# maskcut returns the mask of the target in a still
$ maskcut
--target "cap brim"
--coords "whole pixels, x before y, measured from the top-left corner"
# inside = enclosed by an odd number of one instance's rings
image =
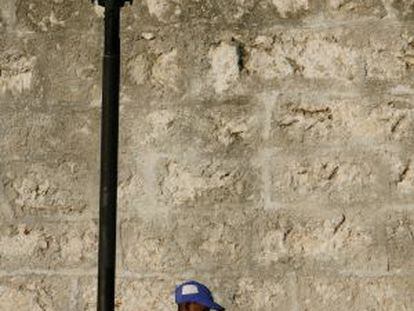
[[[199,297],[187,297],[187,299],[176,299],[176,303],[178,304],[188,302],[194,302],[200,304],[209,308],[210,309],[219,311],[223,311],[226,309],[213,301],[204,299],[200,299]]]
[[[203,306],[207,307],[212,310],[223,311],[225,310],[225,308],[218,304],[213,301],[207,301],[203,299],[195,299],[191,301],[204,305]]]
[[[218,304],[213,302],[214,303],[211,303],[208,307],[211,309],[219,311],[224,311],[225,309],[225,308]]]

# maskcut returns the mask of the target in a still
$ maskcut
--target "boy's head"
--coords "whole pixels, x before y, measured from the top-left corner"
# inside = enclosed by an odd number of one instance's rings
[[[226,309],[214,301],[211,291],[204,285],[196,281],[193,280],[189,280],[175,287],[175,302],[177,303],[179,311],[207,311],[212,310],[223,311]]]

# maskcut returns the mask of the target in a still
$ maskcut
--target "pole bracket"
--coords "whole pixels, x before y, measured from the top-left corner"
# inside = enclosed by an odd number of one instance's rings
[[[133,0],[91,0],[92,4],[94,4],[96,3],[101,6],[105,7],[107,1],[114,2],[115,5],[116,3],[119,7],[123,7],[125,3],[125,2],[129,2],[130,6],[131,5],[133,4]]]

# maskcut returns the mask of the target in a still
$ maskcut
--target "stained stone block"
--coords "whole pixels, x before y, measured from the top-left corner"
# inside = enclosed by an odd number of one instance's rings
[[[243,276],[236,280],[236,287],[231,289],[234,290],[234,298],[229,308],[246,311],[249,310],[261,310],[269,308],[279,311],[288,310],[294,307],[295,293],[288,276],[280,275],[274,271],[261,271],[264,275],[247,276]]]
[[[302,308],[311,311],[333,309],[341,311],[356,309],[369,310],[411,310],[414,306],[414,298],[412,294],[414,288],[413,277],[335,277],[313,276],[311,277],[299,277],[299,303]]]
[[[346,144],[373,147],[383,144],[403,142],[409,144],[414,130],[412,121],[414,117],[412,105],[408,99],[390,96],[382,96],[371,98],[355,99],[339,98],[334,96],[323,98],[319,96],[305,95],[282,95],[272,99],[268,96],[262,96],[263,105],[272,107],[272,119],[270,129],[269,139],[273,145],[288,148],[292,145],[297,146],[332,147]]]
[[[219,47],[213,48],[209,51],[209,55],[211,59],[211,74],[213,81],[214,88],[217,93],[221,93],[225,91],[231,87],[233,83],[237,82],[239,74],[239,56],[238,47],[234,45],[230,45],[226,43],[221,43]]]
[[[150,277],[145,279],[127,278],[118,278],[116,281],[117,290],[115,300],[115,309],[118,310],[128,311],[143,310],[149,308],[153,310],[174,310],[176,306],[173,295],[176,282],[172,277]],[[79,288],[78,310],[92,311],[96,310],[96,290],[97,284],[95,279],[87,278],[81,278]]]
[[[71,160],[69,157],[64,160],[52,160],[49,162],[22,162],[18,161],[1,163],[1,179],[4,189],[4,195],[5,199],[11,207],[15,216],[36,215],[79,215],[87,212],[91,213],[90,207],[96,205],[97,174],[91,174],[91,169],[87,163],[75,160]]]
[[[36,53],[38,56],[37,64],[39,73],[38,73],[43,93],[43,101],[42,106],[79,106],[85,108],[100,106],[102,70],[102,59],[103,37],[101,32],[88,29],[84,31],[74,32],[60,32],[35,36],[37,40]],[[39,51],[48,51],[48,53],[43,53]]]
[[[414,217],[412,208],[406,208],[408,209],[397,210],[389,213],[386,225],[387,243],[386,245],[389,258],[389,267],[390,271],[401,273],[412,273],[414,270],[414,264],[412,259],[414,255]]]
[[[98,21],[98,17],[94,12],[94,7],[90,1],[63,1],[59,0],[51,1],[31,0],[33,1],[25,1],[16,6],[16,13],[18,26],[24,30],[33,31],[40,33],[47,32],[60,32],[70,29],[72,32],[75,28],[87,30],[95,25]]]
[[[155,82],[160,84],[168,89],[178,91],[180,83],[180,79],[181,71],[179,66],[177,63],[177,50],[173,48],[173,50],[159,56],[156,60],[152,68],[152,77],[155,81]]]
[[[345,214],[338,211],[334,212],[314,213],[295,213],[270,211],[259,216],[253,225],[253,253],[255,264],[272,269],[285,264],[304,271],[321,270],[342,271],[383,272],[387,271],[388,257],[385,245],[385,238],[382,234],[385,219],[379,217],[369,217],[362,215]]]
[[[17,270],[69,268],[86,269],[95,267],[97,263],[97,226],[95,222],[88,221],[73,223],[61,222],[55,222],[39,223],[35,224],[26,222],[16,224],[6,223],[2,223],[0,234],[0,266],[3,270],[10,271]]]
[[[38,102],[42,95],[42,88],[40,84],[38,70],[39,55],[35,47],[35,38],[28,36],[23,39],[18,37],[14,34],[7,33],[3,33],[0,37],[0,60],[1,64],[0,87],[0,110],[4,112],[7,108],[12,109],[14,108],[19,109],[26,104],[34,105]],[[27,98],[30,93],[30,100]]]
[[[118,209],[122,217],[136,216],[137,214],[142,216],[147,215],[154,217],[164,213],[169,210],[162,207],[155,206],[155,196],[156,186],[154,169],[157,158],[157,154],[136,154],[132,155],[127,153],[121,153],[119,157],[118,170]]]
[[[385,149],[384,152],[391,167],[390,177],[391,177],[390,183],[390,187],[394,195],[394,203],[400,202],[403,204],[411,203],[414,197],[414,175],[411,168],[412,166],[412,153],[411,148],[404,149],[399,145],[398,147]]]
[[[74,281],[70,278],[66,277],[13,276],[15,277],[0,277],[0,310],[7,310],[24,311],[31,310],[35,311],[54,310],[68,311],[73,310],[71,304],[71,299]]]
[[[126,107],[122,114],[121,121],[122,146],[129,153],[139,158],[144,152],[151,151],[167,154],[197,153],[204,154],[215,154],[244,155],[248,156],[256,152],[260,148],[262,124],[262,107],[252,100],[244,97],[218,103],[212,102],[192,103],[176,107],[168,107],[157,109],[151,109],[140,107]]]
[[[184,273],[188,271],[234,271],[247,266],[250,256],[251,226],[249,220],[240,207],[232,208],[225,206],[207,207],[203,208],[199,207],[194,209],[188,208],[173,213],[169,216],[156,220],[146,220],[138,219],[124,222],[121,228],[121,245],[126,270],[138,273],[164,272],[169,273]]]
[[[209,202],[209,204],[220,203],[234,203],[257,202],[259,195],[258,189],[261,182],[259,178],[259,170],[256,163],[252,160],[249,162],[243,158],[223,159],[212,157],[191,156],[189,153],[186,158],[176,157],[166,157],[159,160],[156,169],[157,182],[158,186],[157,191],[157,200],[161,203],[172,206],[177,206],[191,204],[201,204],[204,202]]]
[[[390,164],[380,152],[374,150],[358,149],[333,149],[299,149],[295,152],[277,152],[269,159],[270,171],[270,189],[272,201],[289,204],[303,202],[317,202],[321,204],[350,204],[362,202],[369,203],[387,200],[391,194],[390,181]]]
[[[99,138],[100,132],[99,121],[99,113],[92,111],[86,111],[79,112],[68,109],[58,109],[55,111],[22,111],[16,110],[12,112],[1,114],[0,119],[0,131],[2,134],[2,139],[0,142],[0,155],[3,160],[12,160],[23,161],[27,159],[39,160],[48,159],[49,161],[61,157],[63,149],[68,156],[70,154],[87,162],[92,163],[96,161],[99,154]]]
[[[309,10],[310,2],[312,1],[306,0],[272,0],[272,4],[276,7],[280,15],[285,18],[291,15],[297,14],[299,12],[305,12]]]
[[[158,20],[162,22],[167,22],[176,20],[180,15],[181,12],[179,4],[181,2],[176,2],[165,0],[147,0],[146,2],[149,14],[154,17]]]
[[[410,74],[412,70],[412,39],[413,29],[409,27],[401,27],[389,25],[383,25],[376,27],[372,25],[366,25],[366,31],[370,31],[370,39],[368,40],[359,29],[336,27],[327,30],[323,29],[310,31],[303,29],[265,31],[250,42],[246,43],[245,49],[247,56],[245,65],[247,70],[262,81],[273,80],[285,80],[289,78],[299,78],[325,80],[334,79],[337,83],[355,85],[367,80],[383,82],[390,80],[395,82],[412,81]]]
[[[302,76],[308,79],[327,79],[334,78],[346,82],[350,82],[356,79],[362,79],[363,71],[360,60],[360,51],[347,44],[343,37],[344,31],[335,29],[330,31],[313,32],[309,33],[305,30],[278,31],[257,37],[251,45],[246,47],[249,57],[246,63],[246,68],[252,73],[256,75],[263,80],[284,79],[295,76]]]
[[[10,30],[11,29],[15,26],[16,22],[16,4],[14,0],[4,0],[0,9],[0,31]]]
[[[384,18],[389,12],[387,11],[386,2],[378,0],[327,0],[327,15],[331,17],[336,19],[343,20],[352,18],[354,20],[365,18],[378,18],[376,19]]]
[[[394,15],[395,15],[403,20],[409,20],[413,17],[414,13],[414,2],[411,0],[393,0],[391,1],[390,2],[390,9]]]

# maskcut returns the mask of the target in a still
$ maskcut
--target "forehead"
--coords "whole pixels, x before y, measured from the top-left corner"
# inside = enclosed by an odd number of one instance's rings
[[[191,311],[207,311],[210,309],[206,307],[197,303],[192,303],[191,306],[191,308],[192,306]]]

